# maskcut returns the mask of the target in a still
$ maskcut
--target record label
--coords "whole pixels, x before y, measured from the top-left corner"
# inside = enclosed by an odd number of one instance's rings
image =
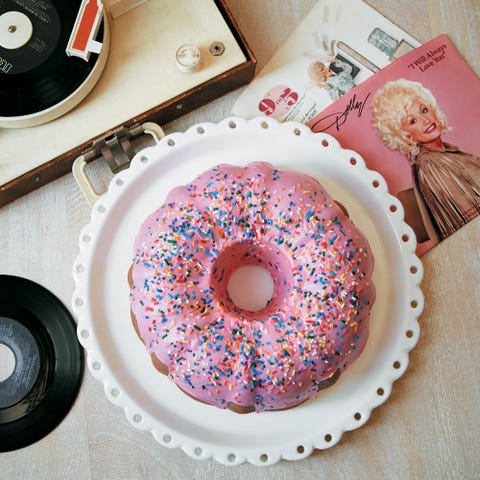
[[[17,74],[33,70],[47,60],[54,50],[60,36],[60,19],[51,1],[47,0],[6,0],[1,2],[0,19],[0,55],[5,65],[2,70],[8,74]]]
[[[40,366],[40,354],[38,346],[32,334],[20,323],[13,319],[0,316],[0,346],[4,345],[14,355],[14,367],[12,373],[7,378],[0,382],[0,409],[9,407],[17,403],[24,398],[33,387],[38,377]]]

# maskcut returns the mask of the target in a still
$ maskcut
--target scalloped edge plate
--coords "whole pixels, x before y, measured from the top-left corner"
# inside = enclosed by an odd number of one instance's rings
[[[218,123],[203,123],[192,126],[184,133],[175,133],[165,137],[156,145],[137,154],[129,168],[114,177],[107,192],[94,205],[90,223],[84,227],[79,237],[80,252],[73,266],[75,286],[72,301],[73,310],[78,320],[77,336],[87,352],[87,363],[92,375],[103,383],[106,395],[112,403],[122,408],[131,424],[140,430],[149,431],[162,446],[182,449],[190,456],[197,459],[213,458],[224,465],[236,465],[247,461],[256,465],[272,465],[281,459],[298,460],[309,456],[313,450],[331,447],[340,440],[344,431],[352,430],[364,425],[373,410],[389,397],[393,384],[407,369],[409,352],[419,339],[418,317],[423,309],[423,296],[419,286],[423,275],[423,267],[415,253],[416,241],[413,231],[403,220],[403,210],[399,201],[388,193],[386,182],[379,173],[367,169],[364,160],[355,152],[343,149],[333,137],[322,133],[313,134],[305,125],[292,122],[282,123],[262,117],[249,120],[230,117]],[[189,182],[206,169],[221,163],[244,165],[255,160],[267,161],[281,169],[296,169],[316,177],[348,210],[351,217],[367,236],[375,256],[374,280],[377,290],[377,299],[372,311],[369,340],[363,353],[334,386],[321,392],[317,398],[290,410],[240,415],[197,402],[185,395],[170,381],[155,370],[146,351],[134,332],[130,319],[127,274],[132,259],[134,238],[143,220],[160,205],[171,187]]]

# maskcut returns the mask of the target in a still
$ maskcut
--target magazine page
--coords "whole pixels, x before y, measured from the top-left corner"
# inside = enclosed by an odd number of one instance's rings
[[[404,208],[406,221],[413,227],[419,243],[417,253],[421,255],[480,214],[480,80],[464,60],[446,35],[442,35],[406,54],[355,88],[306,123],[315,132],[325,132],[337,138],[343,148],[355,150],[363,157],[368,167],[379,172],[385,178],[390,192],[398,197]]]
[[[301,23],[238,99],[233,109],[233,114],[248,118],[263,114],[281,121],[291,120],[305,123],[342,95],[400,56],[420,45],[416,40],[361,0],[319,0]]]

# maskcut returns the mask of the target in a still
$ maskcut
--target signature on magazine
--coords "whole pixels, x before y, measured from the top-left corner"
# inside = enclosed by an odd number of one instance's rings
[[[371,93],[368,93],[363,100],[357,98],[357,94],[354,94],[347,104],[343,111],[331,113],[322,117],[314,119],[310,127],[312,131],[316,133],[324,131],[332,127],[335,127],[337,131],[347,122],[350,114],[356,114],[359,118],[362,116],[364,108]]]

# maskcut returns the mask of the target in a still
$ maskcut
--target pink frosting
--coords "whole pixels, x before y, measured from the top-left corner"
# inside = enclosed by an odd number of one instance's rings
[[[288,408],[316,396],[322,383],[348,368],[363,350],[367,340],[369,316],[375,297],[375,288],[372,282],[373,258],[367,239],[341,210],[317,180],[300,172],[275,170],[269,163],[255,162],[245,167],[220,165],[206,171],[188,185],[174,188],[167,196],[164,204],[143,222],[135,242],[132,274],[131,307],[137,321],[139,332],[149,352],[154,354],[169,368],[169,377],[185,391],[198,399],[225,409],[230,401],[239,405],[253,405],[256,411]],[[228,296],[227,285],[232,271],[245,264],[259,265],[268,269],[274,281],[274,296],[264,309],[249,313],[236,307]]]

